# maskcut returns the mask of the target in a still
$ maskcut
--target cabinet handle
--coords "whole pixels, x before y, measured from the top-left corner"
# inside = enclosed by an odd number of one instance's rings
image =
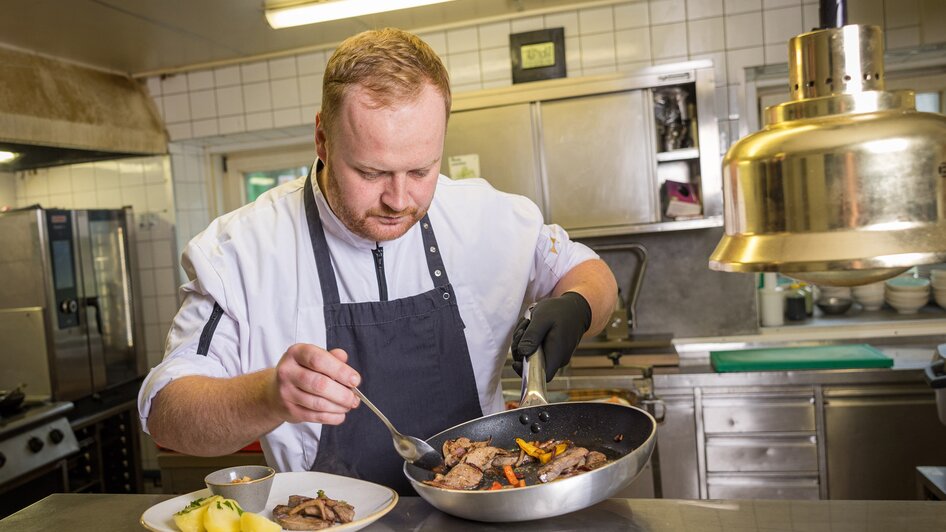
[[[665,81],[690,80],[691,74],[688,72],[684,72],[682,73],[667,74],[658,76],[658,80],[662,82]]]

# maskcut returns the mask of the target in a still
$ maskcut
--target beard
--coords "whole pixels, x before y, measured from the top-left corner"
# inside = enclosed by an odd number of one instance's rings
[[[394,240],[402,236],[421,219],[425,216],[427,209],[420,209],[413,207],[399,211],[395,211],[382,204],[363,212],[359,212],[346,202],[344,196],[340,191],[335,177],[328,166],[322,170],[325,174],[325,183],[324,192],[330,207],[342,223],[353,233],[363,238],[377,242]],[[383,218],[398,218],[397,223],[384,223]]]

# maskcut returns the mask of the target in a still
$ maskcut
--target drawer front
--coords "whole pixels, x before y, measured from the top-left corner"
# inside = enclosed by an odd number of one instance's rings
[[[816,500],[820,499],[818,479],[814,477],[800,478],[780,477],[758,478],[750,477],[728,476],[721,478],[709,476],[707,480],[707,493],[709,499],[781,499],[804,500]]]
[[[704,401],[703,412],[704,431],[708,433],[784,432],[815,432],[815,413],[813,404],[807,400],[801,400],[785,402],[752,402],[748,400],[734,400],[720,401]]]
[[[767,472],[818,471],[818,457],[816,440],[814,436],[795,438],[743,438],[709,437],[706,442],[706,456],[707,472]]]

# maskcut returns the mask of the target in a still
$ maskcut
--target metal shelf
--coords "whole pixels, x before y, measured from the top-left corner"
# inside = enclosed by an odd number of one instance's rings
[[[658,152],[656,155],[657,162],[664,162],[688,160],[695,159],[699,159],[700,155],[700,152],[698,148],[684,148],[686,149],[681,149],[663,152]]]

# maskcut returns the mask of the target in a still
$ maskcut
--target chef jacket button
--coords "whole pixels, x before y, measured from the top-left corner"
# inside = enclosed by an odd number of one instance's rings
[[[449,300],[450,298],[450,294],[447,292],[446,291],[443,295],[443,299],[445,300]]]
[[[423,223],[422,225],[423,229],[429,229],[429,224],[427,223]]]
[[[431,246],[429,249],[429,250],[431,253],[435,253],[436,252],[436,248],[435,246]]]
[[[443,274],[442,273],[439,269],[434,271],[434,275],[437,277],[439,277]]]

